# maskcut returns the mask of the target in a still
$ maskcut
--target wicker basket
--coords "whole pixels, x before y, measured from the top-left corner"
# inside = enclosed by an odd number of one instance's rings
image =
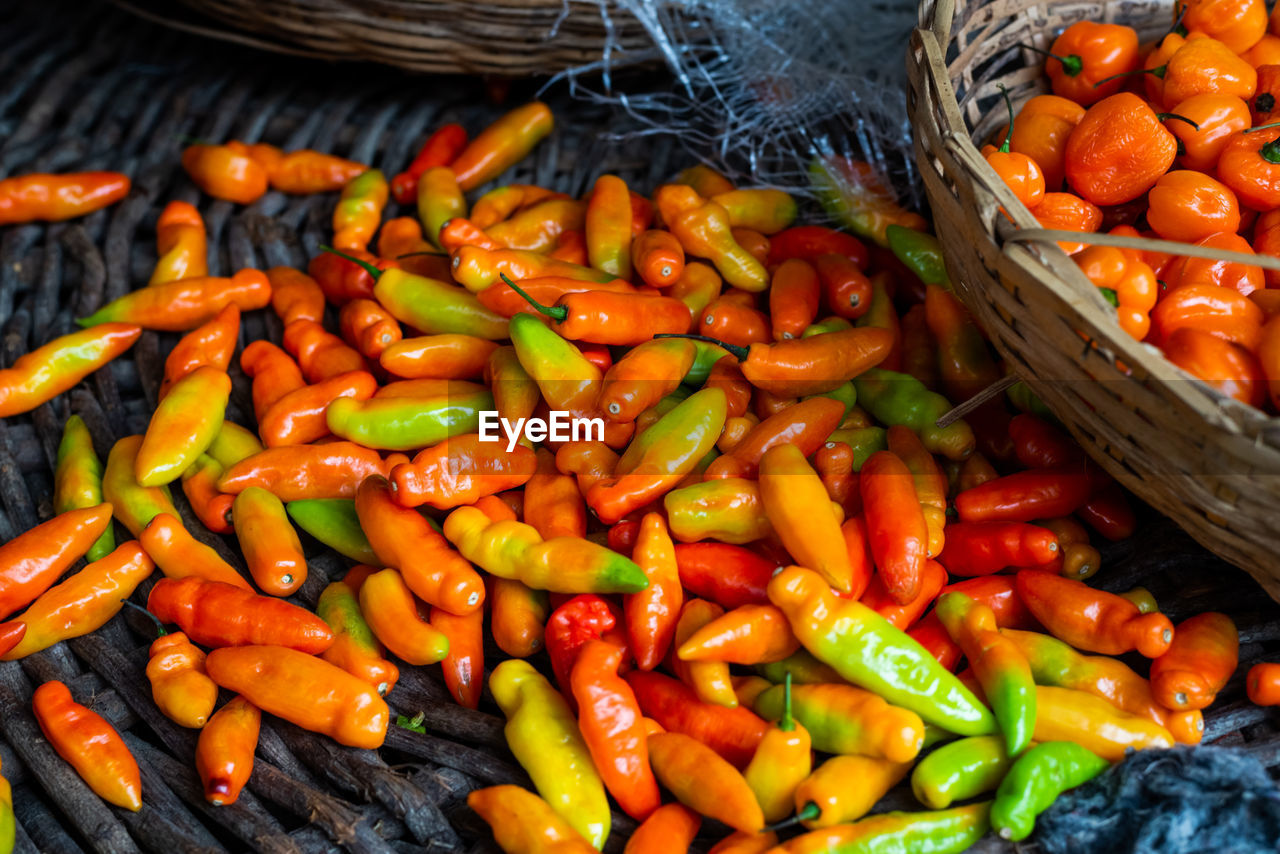
[[[153,21],[182,30],[273,51],[315,58],[377,62],[416,72],[482,74],[517,76],[551,74],[567,68],[600,61],[606,45],[611,45],[610,64],[615,67],[655,58],[652,41],[638,20],[617,5],[588,0],[269,0],[183,0],[183,4],[198,13],[185,16],[173,4],[141,0],[114,0],[119,5]]]
[[[1061,28],[1083,18],[1126,23],[1150,34],[1167,29],[1170,4],[1145,0],[1106,0],[1099,4],[1062,4],[1020,0],[921,0],[920,21],[908,51],[909,104],[918,161],[956,289],[1016,373],[1023,377],[1095,459],[1125,486],[1171,518],[1205,546],[1251,573],[1276,600],[1280,595],[1280,420],[1222,395],[1175,367],[1153,348],[1134,341],[1117,326],[1114,313],[1066,255],[1052,242],[1024,240],[1038,224],[979,155],[973,139],[985,139],[1005,120],[996,84],[1007,86],[1016,103],[1046,91],[1041,58],[1017,45],[1030,44],[1043,48]],[[1012,224],[998,213],[1001,206],[1011,212]]]

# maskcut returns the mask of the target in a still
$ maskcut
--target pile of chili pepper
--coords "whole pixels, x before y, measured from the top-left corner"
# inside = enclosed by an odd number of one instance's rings
[[[157,222],[157,264],[149,282],[79,321],[86,329],[45,344],[0,373],[5,415],[34,409],[126,350],[144,329],[183,333],[165,361],[160,397],[145,434],[119,439],[102,460],[83,421],[70,417],[58,453],[53,517],[0,549],[0,656],[15,659],[104,626],[141,585],[157,631],[146,673],[158,709],[199,733],[195,764],[211,805],[233,804],[249,779],[263,711],[356,748],[382,746],[401,668],[435,666],[458,704],[477,709],[485,685],[506,720],[507,743],[537,791],[498,785],[468,797],[506,852],[594,851],[608,839],[613,805],[639,822],[628,853],[685,851],[706,816],[732,830],[714,852],[963,851],[988,831],[1020,841],[1055,797],[1136,750],[1200,741],[1203,712],[1236,668],[1238,634],[1224,614],[1202,614],[1174,627],[1145,590],[1114,596],[1084,583],[1102,568],[1094,541],[1129,537],[1138,520],[1123,491],[1094,465],[1023,386],[942,427],[939,418],[1001,378],[1004,370],[949,287],[937,240],[882,187],[844,208],[863,237],[797,221],[799,206],[780,190],[740,188],[704,166],[693,167],[647,196],[606,174],[580,200],[527,184],[490,185],[553,128],[549,109],[537,102],[515,110],[474,138],[455,124],[438,129],[406,172],[394,176],[316,154],[234,144],[192,146],[182,160],[200,187],[222,199],[252,201],[270,185],[291,193],[340,189],[332,242],[309,266],[208,276],[204,225],[195,207],[171,202]],[[105,800],[136,811],[145,801],[136,766],[121,736],[56,682],[36,691],[35,713],[50,742]],[[311,608],[291,599],[309,573],[299,529],[351,561]],[[491,414],[514,426],[568,413],[596,432],[485,437]],[[255,426],[226,421],[233,359],[250,379]],[[273,310],[284,324],[282,342],[239,342],[243,312]],[[884,793],[908,777],[921,811],[871,814]],[[1280,664],[1249,676],[1257,702],[1280,702]],[[210,534],[236,539],[247,574],[206,543]],[[207,533],[187,530],[173,502],[179,488]],[[391,200],[416,205],[416,215],[384,219]],[[1114,657],[1133,652],[1151,663],[1138,671]],[[486,662],[486,631],[505,657]],[[867,178],[865,163],[839,166]]]
[[[1045,228],[1163,239],[1223,251],[1280,258],[1280,19],[1259,0],[1178,0],[1167,35],[1143,44],[1133,27],[1085,20],[1063,29],[1045,52],[1044,69],[1052,94],[1037,95],[1024,102],[983,152],[987,161]],[[1280,274],[1239,259],[1228,262],[1091,244],[1084,239],[1059,243],[1115,310],[1117,323],[1132,337],[1159,348],[1166,358],[1224,395],[1275,413],[1280,405]]]

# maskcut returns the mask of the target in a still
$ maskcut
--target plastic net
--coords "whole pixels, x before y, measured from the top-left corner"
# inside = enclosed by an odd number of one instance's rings
[[[653,37],[653,53],[667,63],[675,78],[667,89],[638,91],[631,80],[615,85],[614,65],[623,65],[616,41],[610,39],[599,61],[564,73],[576,96],[616,105],[635,121],[618,136],[669,134],[699,160],[740,182],[778,187],[816,198],[815,165],[846,160],[869,162],[883,183],[893,188],[905,206],[920,209],[922,200],[912,155],[904,92],[905,48],[916,14],[912,0],[598,0],[605,25],[611,30],[620,13],[636,17]],[[827,181],[859,181],[849,170],[826,169]],[[628,66],[636,60],[634,51],[625,56]]]

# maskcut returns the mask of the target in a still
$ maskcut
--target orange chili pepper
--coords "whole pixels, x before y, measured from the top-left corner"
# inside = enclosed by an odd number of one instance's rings
[[[1232,135],[1249,127],[1252,123],[1248,105],[1238,96],[1212,93],[1203,93],[1191,97],[1175,105],[1172,110],[1179,118],[1171,117],[1165,120],[1166,126],[1181,144],[1182,151],[1179,155],[1179,162],[1186,169],[1208,172],[1215,168],[1223,150]]]
[[[417,196],[417,189],[420,176],[430,168],[450,165],[466,145],[468,137],[466,130],[460,124],[450,123],[440,127],[429,136],[405,171],[395,175],[391,183],[392,194],[399,204],[412,204]]]
[[[1073,100],[1055,95],[1038,95],[1024,103],[1017,115],[1009,142],[1011,151],[1028,156],[1041,168],[1046,191],[1060,191],[1065,175],[1065,149],[1067,139],[1084,114],[1085,108]]]
[[[271,307],[286,327],[298,320],[308,320],[318,323],[323,320],[325,305],[325,295],[318,284],[311,276],[291,267],[279,266],[267,270],[267,277],[271,286]]]
[[[650,582],[646,590],[622,597],[629,648],[641,670],[652,670],[665,658],[674,638],[684,599],[673,544],[662,514],[648,512],[641,520],[632,557]]]
[[[379,232],[377,247],[377,255],[384,259],[398,259],[405,254],[434,253],[439,251],[424,239],[421,225],[416,217],[395,217],[385,222]],[[416,182],[414,194],[408,201],[416,200]]]
[[[222,493],[217,489],[217,482],[224,470],[221,464],[207,454],[203,454],[182,474],[182,488],[194,512],[204,526],[213,533],[227,534],[233,531],[230,520],[233,497]]]
[[[1162,96],[1165,107],[1169,108],[1197,94],[1211,93],[1225,95],[1234,95],[1244,100],[1250,100],[1256,91],[1257,73],[1253,67],[1220,41],[1199,33],[1194,33],[1169,56],[1163,68]]]
[[[1206,175],[1188,170],[1169,172],[1159,178],[1148,194],[1149,205],[1147,216],[1152,229],[1164,239],[1193,243],[1216,232],[1236,232],[1240,223],[1240,212],[1234,193],[1223,184]]]
[[[1222,150],[1218,162],[1218,175],[1223,182],[1234,191],[1242,204],[1260,211],[1268,211],[1280,205],[1280,131],[1274,123],[1239,131],[1230,136]]]
[[[928,533],[928,557],[935,557],[942,552],[945,540],[944,530],[946,523],[947,497],[947,481],[932,454],[927,451],[916,433],[904,425],[893,425],[887,432],[888,450],[900,458],[911,473]]]
[[[343,339],[367,359],[378,359],[385,349],[401,340],[402,332],[399,323],[377,301],[366,299],[356,299],[345,304],[339,314],[339,324]]]
[[[631,278],[632,202],[626,182],[614,175],[604,175],[598,178],[588,199],[585,221],[585,237],[590,266],[623,279]]]
[[[451,438],[419,453],[412,462],[396,466],[390,473],[396,501],[405,507],[414,507],[426,503],[441,510],[475,502],[478,498],[521,486],[531,477],[536,467],[536,456],[528,447],[518,444],[508,453],[500,442],[481,442],[478,434],[466,434]]]
[[[484,678],[483,630],[484,612],[480,609],[473,610],[469,615],[460,616],[438,607],[432,607],[430,613],[430,623],[448,639],[448,652],[442,661],[443,675],[446,686],[459,704],[467,708],[474,709],[478,707]]]
[[[983,146],[982,155],[988,164],[1028,209],[1034,209],[1042,199],[1046,188],[1044,175],[1036,161],[1027,155],[1012,150],[1011,143],[1015,119],[1012,103],[1005,88],[1001,86],[1010,119],[1007,132],[999,146]]]
[[[1241,57],[1256,69],[1260,69],[1264,66],[1280,63],[1280,38],[1268,32],[1254,46],[1240,53]],[[1260,78],[1259,83],[1259,90],[1262,90],[1262,82]]]
[[[185,147],[181,157],[182,166],[194,183],[204,192],[212,196],[240,204],[250,204],[265,194],[268,188],[267,170],[244,150],[239,150],[223,145],[210,145],[198,144]]]
[[[763,234],[753,229],[734,226],[730,231],[733,240],[759,262],[763,264],[769,255],[770,248],[768,238]]]
[[[204,222],[198,210],[189,203],[175,200],[168,203],[156,222],[156,236],[158,260],[148,284],[153,285],[189,278],[208,276],[207,257],[207,241]]]
[[[178,579],[192,577],[210,581],[217,581],[249,591],[253,590],[248,582],[210,547],[194,539],[174,516],[167,513],[160,513],[151,520],[138,536],[142,546],[168,578]]]
[[[872,577],[859,601],[879,614],[896,627],[905,631],[919,624],[920,618],[942,591],[948,580],[947,570],[936,560],[927,560],[922,571],[920,590],[914,599],[906,603],[899,603],[891,597],[879,573]]]
[[[365,370],[356,370],[331,377],[288,393],[271,405],[260,419],[259,431],[267,448],[310,443],[331,434],[326,418],[326,410],[332,401],[343,398],[366,400],[372,397],[378,386],[375,378]]]
[[[1176,626],[1172,643],[1167,651],[1151,662],[1150,679],[1153,696],[1165,708],[1173,710],[1197,710],[1209,707],[1237,669],[1239,641],[1238,632],[1231,618],[1222,613],[1206,612],[1190,618]]]
[[[388,200],[389,186],[383,173],[376,169],[370,169],[348,181],[342,189],[342,194],[333,214],[334,245],[342,250],[365,249],[380,225],[383,210]]]
[[[336,254],[323,251],[309,261],[307,272],[321,288],[327,300],[339,306],[352,298],[373,298],[375,281],[372,275],[358,264]],[[354,257],[363,260],[381,269],[397,265],[396,261],[386,261],[365,251],[357,250],[346,253]]]
[[[272,188],[287,194],[303,195],[341,190],[348,183],[368,170],[367,166],[332,155],[307,149],[303,149],[285,153],[275,146],[260,143],[247,147],[248,154],[264,168]]]
[[[383,648],[374,636],[360,609],[357,596],[364,579],[377,570],[367,566],[359,566],[349,571],[343,580],[330,583],[321,593],[316,606],[317,614],[324,620],[334,635],[334,643],[320,655],[324,660],[373,685],[380,696],[386,696],[398,681],[399,669],[383,657]]]
[[[409,378],[465,379],[480,376],[493,353],[499,346],[494,342],[472,336],[454,333],[444,333],[406,339],[393,343],[382,352],[379,361],[383,368],[397,376]]]
[[[1102,211],[1095,204],[1070,193],[1061,192],[1046,192],[1034,213],[1039,224],[1044,228],[1078,231],[1084,233],[1096,232],[1102,224]],[[1081,251],[1087,244],[1079,242],[1059,241],[1058,246],[1069,255]]]
[[[273,405],[291,392],[304,388],[306,384],[296,363],[288,354],[270,342],[260,339],[249,343],[241,353],[240,367],[252,380],[252,394],[255,417],[260,422]]]
[[[188,333],[177,343],[166,358],[164,368],[164,377],[158,395],[162,400],[175,382],[199,368],[206,366],[214,368],[225,373],[229,366],[237,341],[240,325],[240,309],[234,304],[225,307],[211,320]]]
[[[163,714],[181,726],[198,729],[206,725],[217,701],[218,687],[208,676],[205,669],[206,654],[192,643],[183,632],[163,634],[151,644],[146,674],[151,686],[152,697]]]
[[[257,586],[268,594],[281,597],[290,595],[306,581],[307,565],[300,541],[289,520],[282,502],[272,493],[255,486],[244,490],[235,497],[232,511],[236,535],[250,572]]]
[[[164,578],[157,582],[148,596],[147,607],[160,621],[176,623],[194,643],[216,647],[273,644],[289,647],[310,654],[320,654],[333,643],[333,635],[323,620],[305,609],[282,600],[256,594],[248,589],[217,581],[210,581],[194,576],[182,578]]]
[[[745,347],[755,343],[763,343],[772,341],[769,317],[750,304],[733,299],[729,293],[714,299],[705,306],[695,326],[697,332],[727,343]],[[679,299],[675,295],[676,288],[671,288],[671,297]]]
[[[632,422],[645,410],[654,405],[677,388],[693,364],[697,348],[689,341],[682,339],[654,339],[640,344],[633,348],[621,359],[607,370],[604,376],[597,405],[606,418],[619,422]]]
[[[769,297],[770,317],[773,340],[780,340],[800,337],[801,333],[812,324],[817,316],[822,295],[822,284],[813,265],[803,259],[789,259],[781,264],[773,271]],[[841,296],[848,296],[846,308],[852,308],[853,293],[842,293],[838,287],[835,292],[829,292],[828,301],[840,301]],[[845,281],[857,281],[856,277],[848,276]],[[835,270],[830,270],[829,275],[835,276]],[[867,307],[871,304],[868,298]]]
[[[1202,380],[1223,394],[1253,406],[1261,408],[1267,397],[1266,379],[1257,357],[1240,346],[1201,329],[1179,328],[1166,338],[1162,348],[1169,361]]]
[[[755,477],[765,451],[780,445],[793,445],[806,457],[818,451],[844,415],[844,405],[838,401],[825,397],[813,397],[800,402],[760,422],[729,453],[717,458],[707,469],[706,478],[733,477]]]
[[[18,357],[9,368],[0,369],[0,417],[8,417],[30,411],[73,387],[86,377],[131,347],[143,330],[138,326],[126,323],[105,323],[97,327],[58,337],[39,347]]]
[[[854,589],[854,573],[844,540],[840,533],[840,521],[832,510],[825,488],[817,474],[809,465],[800,449],[791,443],[771,446],[760,458],[759,487],[764,509],[787,551],[798,564],[814,569],[835,589],[851,595],[860,595],[862,591]]]
[[[113,508],[108,502],[93,507],[66,511],[19,535],[0,547],[0,618],[6,617],[33,601],[51,587],[73,562],[83,555],[110,524]]]
[[[142,807],[140,773],[136,762],[118,732],[98,714],[75,702],[67,686],[60,681],[50,681],[38,686],[32,697],[34,715],[46,739],[58,754],[71,765],[90,788],[109,803],[137,812]]]
[[[1174,4],[1173,17],[1187,30],[1194,33],[1202,33],[1220,41],[1234,53],[1240,54],[1254,46],[1266,33],[1268,21],[1266,7],[1262,0],[1179,0]]]
[[[721,276],[733,286],[754,292],[762,291],[768,287],[768,275],[762,263],[740,246],[732,235],[728,212],[716,202],[707,201],[699,206],[682,212],[672,220],[667,220],[668,228],[679,241],[687,254],[707,259],[714,264]]]
[[[525,658],[542,648],[544,642],[545,624],[551,611],[548,594],[544,591],[533,590],[517,580],[490,577],[489,599],[491,614],[490,630],[498,647],[505,653],[516,658]]]
[[[704,599],[686,599],[679,613],[671,648],[666,662],[670,670],[701,702],[721,707],[736,708],[738,702],[733,689],[728,663],[714,660],[698,661],[686,661],[676,656],[675,651],[700,629],[725,613],[725,608]]]
[[[216,806],[234,804],[251,775],[260,729],[261,711],[243,696],[237,695],[214,714],[201,731],[196,747],[195,764],[204,789],[206,800]]]
[[[1246,690],[1250,701],[1257,705],[1262,706],[1280,705],[1280,664],[1270,663],[1260,663],[1251,667],[1246,678]]]
[[[1265,286],[1265,279],[1261,268],[1250,264],[1189,257],[1171,262],[1164,272],[1167,280],[1167,290],[1173,290],[1190,285],[1215,285],[1234,289],[1246,296],[1252,292]],[[1224,249],[1251,255],[1253,251],[1248,241],[1234,232],[1218,231],[1196,241],[1196,245]]]
[[[1159,116],[1139,97],[1130,93],[1119,93],[1106,98],[1089,108],[1067,140],[1065,170],[1068,182],[1086,200],[1097,205],[1113,205],[1131,201],[1149,190],[1170,167],[1177,153],[1176,139],[1163,125]]]
[[[586,532],[586,511],[582,496],[572,476],[558,471],[555,462],[555,455],[545,448],[538,448],[537,453],[537,470],[525,485],[524,521],[535,528],[544,540],[562,536],[584,537]]]
[[[628,840],[623,854],[685,854],[701,826],[701,817],[693,811],[678,803],[672,803],[657,808],[637,827]]]
[[[911,472],[898,456],[888,451],[881,451],[872,455],[862,466],[859,483],[871,550],[881,579],[892,598],[900,604],[909,603],[919,595],[928,549],[928,531]]]
[[[812,264],[821,282],[824,305],[837,316],[852,320],[864,316],[871,307],[872,287],[870,280],[856,265],[843,255],[830,253],[814,257]]]
[[[1145,338],[1151,326],[1149,312],[1156,303],[1159,287],[1153,270],[1144,262],[1130,256],[1114,247],[1088,246],[1075,255],[1076,262],[1086,276],[1117,309],[1117,323],[1137,341]]]
[[[453,161],[452,166],[462,190],[469,191],[499,176],[508,168],[521,160],[553,129],[553,117],[548,106],[540,102],[532,102],[506,114],[474,138]]]
[[[1135,604],[1119,596],[1090,588],[1081,582],[1034,570],[1021,570],[1015,576],[1018,595],[1035,617],[1055,636],[1078,649],[1116,655],[1135,649],[1147,658],[1155,658],[1167,651],[1174,635],[1172,623],[1161,613],[1141,614]]]
[[[415,598],[399,572],[394,569],[386,569],[369,576],[360,587],[359,598],[361,610],[375,636],[393,653],[410,664],[419,665],[433,664],[442,660],[449,652],[449,640],[444,634],[422,618]]]
[[[652,287],[663,288],[672,286],[681,276],[685,267],[685,259],[684,250],[680,243],[670,232],[659,230],[646,230],[635,238],[630,250],[634,267],[644,282]]]
[[[389,718],[387,705],[369,684],[320,659],[286,647],[274,646],[243,646],[217,649],[209,654],[206,664],[209,675],[222,687],[238,693],[255,706],[308,730],[328,735],[341,745],[376,750],[384,741]]]
[[[1175,289],[1164,296],[1151,311],[1152,328],[1149,340],[1161,347],[1178,329],[1193,328],[1208,332],[1250,350],[1256,349],[1259,343],[1264,316],[1261,309],[1246,296],[1233,289],[1210,284],[1190,284]]]
[[[718,273],[709,265],[700,261],[691,261],[686,263],[684,270],[678,279],[667,291],[667,295],[680,300],[688,306],[692,314],[702,323],[705,309],[720,296],[723,283]]]
[[[495,840],[502,850],[513,852],[554,852],[558,854],[589,854],[596,850],[586,839],[542,798],[526,789],[513,785],[499,785],[471,791],[466,798],[468,806],[491,826]]]
[[[700,741],[678,732],[667,732],[648,736],[649,758],[656,777],[679,801],[694,810],[743,831],[759,831],[764,825],[763,814],[754,794],[744,778],[733,766]]]
[[[523,289],[503,274],[505,283],[523,296],[535,310],[555,321],[554,330],[564,338],[601,344],[635,346],[661,333],[682,333],[688,330],[692,319],[688,307],[680,301],[671,297],[593,290],[562,294],[554,305],[549,307],[522,293]]]
[[[283,346],[297,361],[307,382],[316,383],[344,373],[366,370],[366,363],[361,354],[346,344],[342,339],[326,330],[317,321],[297,320],[285,327],[283,338]]]
[[[1048,53],[1045,68],[1055,95],[1067,98],[1086,107],[1119,91],[1123,83],[1118,79],[1110,79],[1136,69],[1139,62],[1138,33],[1128,26],[1088,21],[1079,21],[1066,28],[1053,42]]]
[[[772,605],[762,604],[740,606],[719,616],[699,628],[678,646],[676,654],[682,661],[715,661],[740,664],[764,664],[783,660],[797,651],[799,643],[792,632],[784,614]]]
[[[130,323],[148,329],[177,332],[189,331],[211,320],[228,305],[234,304],[245,312],[265,307],[270,300],[271,287],[265,273],[252,269],[242,269],[230,278],[209,277],[188,279],[156,285],[131,292],[110,303],[87,317],[77,319],[76,323],[84,328],[106,323]]]

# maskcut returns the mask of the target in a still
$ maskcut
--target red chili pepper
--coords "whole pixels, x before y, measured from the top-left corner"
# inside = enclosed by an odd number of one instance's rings
[[[955,500],[955,506],[961,520],[967,522],[998,521],[1030,522],[1036,519],[1067,515],[1075,511],[1088,501],[1091,490],[1090,477],[1077,468],[1055,468],[1024,471],[1005,476],[959,493]]]
[[[1126,539],[1135,533],[1137,526],[1136,515],[1123,490],[1116,484],[1112,483],[1092,497],[1075,512],[1088,525],[1108,540],[1115,541]]]
[[[429,169],[441,166],[449,166],[466,146],[468,139],[467,131],[460,124],[450,123],[440,127],[427,138],[418,152],[405,171],[394,176],[391,187],[395,200],[401,204],[413,204],[417,197],[418,178]]]
[[[129,191],[131,183],[127,176],[114,172],[82,172],[57,175],[37,173],[16,176],[0,181],[0,225],[40,221],[55,222],[89,214],[122,199]]]
[[[947,528],[946,546],[938,559],[950,574],[962,576],[989,575],[1009,567],[1032,567],[1049,562],[1058,555],[1059,547],[1057,536],[1046,528],[1022,522],[966,522],[954,523]]]
[[[766,589],[779,564],[745,548],[723,543],[701,542],[675,545],[674,550],[681,583],[689,594],[708,599],[728,609],[750,604],[764,604],[769,602]]]
[[[829,311],[840,317],[852,320],[862,317],[871,308],[872,286],[870,279],[862,272],[859,265],[840,254],[829,253],[815,257],[813,263],[822,284],[824,302]]]
[[[673,545],[663,515],[649,512],[642,518],[632,557],[649,579],[649,586],[643,591],[623,597],[627,635],[637,666],[643,670],[651,670],[662,661],[671,645],[683,601],[683,592]]]
[[[1085,458],[1079,446],[1063,431],[1034,415],[1024,413],[1014,416],[1009,423],[1009,435],[1013,442],[1018,462],[1025,467],[1037,469],[1068,467],[1077,467],[1083,463]]]
[[[998,575],[977,577],[952,584],[944,588],[942,592],[959,592],[990,608],[994,612],[998,627],[1025,630],[1040,630],[1040,624],[1023,602],[1016,589],[1013,576]]]
[[[910,603],[919,595],[928,548],[928,531],[910,471],[899,457],[887,451],[875,452],[864,464],[860,472],[860,489],[871,549],[880,577],[892,598],[900,604]]]
[[[146,608],[162,621],[176,623],[193,642],[212,647],[263,645],[285,646],[310,654],[322,653],[333,643],[333,634],[323,620],[302,608],[282,600],[256,594],[232,585],[190,577],[180,579],[164,578],[156,583],[148,597]]]
[[[947,571],[938,561],[926,560],[923,568],[919,594],[908,603],[897,603],[889,593],[878,574],[874,576],[859,601],[882,616],[897,628],[905,631],[916,623],[937,597],[947,582]]]
[[[484,669],[483,640],[483,609],[477,608],[467,615],[459,616],[437,607],[431,607],[429,622],[449,639],[449,649],[441,664],[446,686],[459,704],[470,709],[478,708],[483,685]]]
[[[736,767],[745,768],[767,730],[767,723],[743,706],[733,708],[702,702],[695,696],[692,688],[677,680],[659,673],[635,670],[627,674],[626,679],[631,686],[643,711],[667,731],[681,733],[702,742]]]
[[[545,645],[557,683],[572,705],[570,676],[579,651],[588,641],[606,638],[620,647],[626,646],[620,611],[608,601],[595,594],[581,594],[556,607],[545,623]]]
[[[936,613],[931,613],[906,632],[909,636],[923,647],[947,670],[954,673],[963,653],[959,646],[953,641]]]
[[[834,253],[846,257],[860,268],[865,268],[870,256],[865,245],[855,237],[820,226],[796,226],[773,235],[768,259],[765,265],[772,268],[791,258],[812,260],[821,255]]]

